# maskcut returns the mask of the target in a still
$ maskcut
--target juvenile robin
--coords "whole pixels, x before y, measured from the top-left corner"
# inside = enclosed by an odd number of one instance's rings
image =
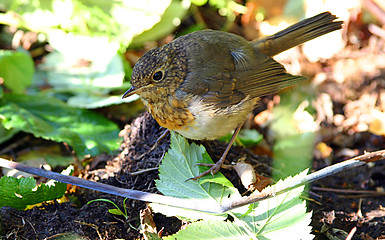
[[[177,132],[187,138],[197,140],[209,140],[216,139],[234,130],[232,138],[219,161],[208,170],[193,178],[195,180],[209,173],[215,174],[221,167],[237,135],[247,116],[256,106],[261,96],[270,94],[302,81],[305,77],[288,74],[282,65],[275,61],[272,56],[317,37],[341,28],[342,22],[333,20],[337,18],[328,12],[324,12],[311,18],[303,20],[273,35],[262,39],[249,42],[240,36],[230,33],[212,30],[197,31],[180,37],[164,46],[152,49],[143,55],[134,66],[131,81],[131,88],[123,94],[123,98],[137,93],[154,118],[161,126]]]

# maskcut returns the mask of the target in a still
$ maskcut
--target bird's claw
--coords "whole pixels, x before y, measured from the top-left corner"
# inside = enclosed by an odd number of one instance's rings
[[[222,165],[222,163],[218,162],[215,164],[209,164],[199,163],[196,165],[203,166],[207,166],[211,168],[194,177],[187,179],[186,182],[190,180],[194,180],[194,181],[210,173],[213,177],[220,169]]]

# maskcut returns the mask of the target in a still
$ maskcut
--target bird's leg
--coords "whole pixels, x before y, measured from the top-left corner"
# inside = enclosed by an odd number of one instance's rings
[[[211,167],[211,168],[192,178],[187,179],[186,181],[191,180],[196,180],[210,173],[213,175],[219,171],[219,170],[222,166],[228,153],[236,138],[242,126],[242,124],[240,124],[235,130],[230,141],[227,146],[224,152],[218,162]]]

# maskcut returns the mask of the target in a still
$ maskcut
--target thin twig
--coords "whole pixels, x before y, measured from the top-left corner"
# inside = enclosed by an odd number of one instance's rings
[[[344,189],[326,188],[316,187],[312,187],[312,190],[322,191],[331,192],[346,194],[361,194],[376,195],[381,196],[385,195],[385,192],[379,192],[367,190],[358,190]]]
[[[142,159],[145,155],[150,153],[151,152],[160,144],[161,140],[167,136],[170,132],[170,130],[166,129],[158,138],[155,143],[150,149],[139,156],[138,159]]]
[[[385,30],[382,28],[378,27],[378,26],[373,24],[369,24],[368,27],[368,29],[371,33],[380,37],[383,39],[385,39]]]
[[[385,158],[385,150],[369,153],[358,156],[346,161],[326,167],[318,171],[305,176],[303,178],[294,180],[289,184],[282,188],[275,188],[245,197],[229,202],[225,202],[221,205],[214,203],[209,200],[201,200],[183,199],[165,196],[158,194],[148,193],[140,191],[121,188],[72,176],[68,176],[53,172],[44,169],[33,167],[18,163],[9,161],[5,159],[0,158],[0,166],[5,168],[16,169],[21,171],[59,181],[64,183],[71,184],[89,189],[111,194],[137,200],[162,204],[171,206],[184,208],[207,212],[217,213],[221,213],[252,203],[273,197],[279,194],[287,192],[300,186],[340,172],[340,171],[360,166],[370,162],[377,161]]]
[[[352,228],[345,240],[351,240],[353,237],[357,229],[357,227],[356,226]]]
[[[326,167],[318,171],[305,176],[300,179],[294,180],[283,188],[282,189],[276,188],[271,188],[266,191],[264,190],[259,193],[247,197],[243,197],[238,200],[222,204],[222,210],[226,211],[252,203],[267,199],[275,196],[279,194],[287,192],[293,189],[298,187],[315,181],[323,178],[337,173],[344,170],[360,166],[370,162],[376,161],[385,158],[385,150],[368,153],[364,153],[364,154],[343,162]]]
[[[158,167],[152,167],[154,168],[149,168],[141,170],[139,170],[135,172],[128,173],[128,175],[133,176],[139,175],[144,173],[156,170],[158,170]]]
[[[165,196],[158,194],[149,193],[136,190],[125,189],[102,183],[90,181],[88,180],[72,176],[69,176],[39,168],[30,166],[23,164],[6,160],[7,159],[0,158],[0,166],[7,168],[14,169],[47,178],[56,180],[57,181],[82,187],[89,189],[111,194],[137,200],[156,203],[201,211],[207,212],[220,213],[222,212],[220,205],[215,204],[211,201],[199,200],[182,199],[174,197]]]

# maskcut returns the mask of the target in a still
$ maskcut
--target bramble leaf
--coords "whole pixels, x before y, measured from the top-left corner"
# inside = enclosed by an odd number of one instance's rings
[[[36,187],[36,180],[31,177],[23,178],[19,178],[4,176],[0,180],[0,207],[7,206],[15,208],[21,210],[25,209],[28,205],[32,205],[46,201],[51,200],[57,199],[61,198],[64,194],[67,188],[67,184],[51,180],[46,183],[42,183],[40,186]],[[67,169],[62,172],[62,174],[70,175],[73,171],[73,166],[69,166]]]

